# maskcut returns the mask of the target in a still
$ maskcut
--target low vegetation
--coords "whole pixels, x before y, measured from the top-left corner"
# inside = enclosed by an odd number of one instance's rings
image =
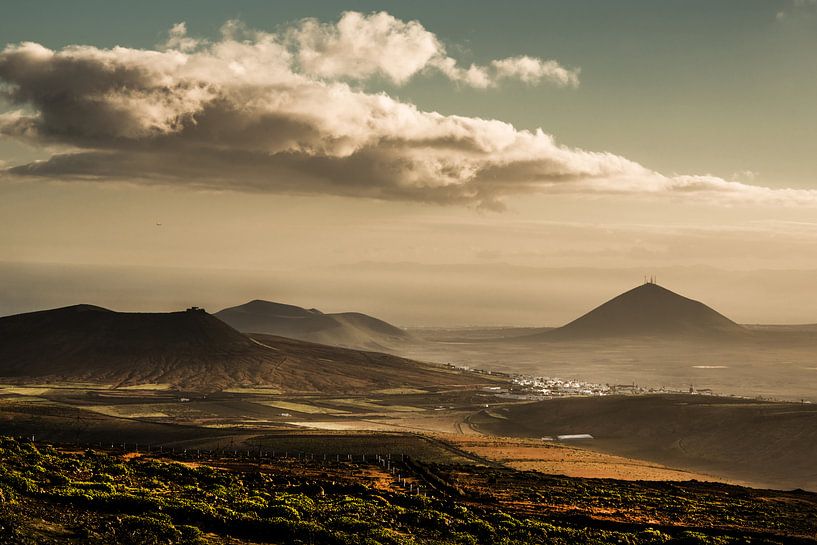
[[[808,493],[776,493],[707,484],[629,483],[568,478],[474,466],[425,464],[417,461],[393,462],[401,474],[411,480],[411,492],[379,462],[323,461],[311,457],[263,460],[251,458],[171,459],[90,450],[72,451],[4,437],[0,443],[0,543],[42,544],[47,543],[203,544],[208,543],[448,544],[738,544],[817,543],[816,496]],[[427,494],[417,495],[415,486],[421,483]]]

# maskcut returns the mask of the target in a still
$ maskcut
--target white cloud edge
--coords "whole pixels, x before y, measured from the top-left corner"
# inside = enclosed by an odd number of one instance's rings
[[[383,77],[398,86],[425,72],[436,71],[455,82],[478,88],[496,87],[504,80],[515,79],[530,85],[538,85],[546,82],[561,86],[579,86],[579,70],[565,68],[556,61],[523,55],[494,60],[485,65],[473,64],[466,68],[460,67],[458,61],[448,55],[442,40],[416,20],[403,21],[383,11],[366,14],[347,10],[336,23],[323,23],[313,18],[305,19],[285,30],[282,42],[291,50],[301,69],[308,74],[329,79],[346,78],[353,80],[364,80],[375,75]]]

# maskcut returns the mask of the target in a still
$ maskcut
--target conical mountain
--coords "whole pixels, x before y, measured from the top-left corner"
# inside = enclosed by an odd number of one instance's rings
[[[654,283],[645,283],[612,299],[562,327],[537,335],[540,339],[586,339],[612,337],[636,337],[645,336],[686,338],[691,337],[707,337],[712,338],[741,335],[747,332],[744,328],[701,302],[687,298]]]
[[[217,312],[215,316],[231,326],[245,333],[263,333],[335,346],[363,349],[386,349],[411,339],[410,335],[403,330],[382,320],[360,313],[353,312],[335,313],[324,313],[316,309],[306,309],[297,306],[261,300],[255,300],[244,304]]]

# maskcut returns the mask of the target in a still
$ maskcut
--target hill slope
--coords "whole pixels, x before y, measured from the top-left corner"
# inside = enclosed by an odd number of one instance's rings
[[[766,402],[745,399],[691,395],[646,395],[557,399],[513,406],[481,413],[470,422],[482,431],[500,435],[528,437],[556,436],[562,434],[591,434],[595,439],[582,444],[587,447],[622,456],[649,460],[677,468],[715,474],[764,486],[806,488],[817,491],[817,472],[813,464],[817,456],[817,406],[810,404]]]
[[[654,483],[577,479],[468,464],[430,463],[429,459],[399,456],[400,450],[385,450],[392,460],[389,464],[422,488],[426,496],[417,498],[416,487],[400,484],[370,456],[364,462],[357,454],[334,464],[320,461],[319,456],[281,456],[265,450],[262,465],[260,444],[256,465],[248,453],[177,451],[171,458],[155,451],[135,457],[118,449],[86,451],[6,438],[0,439],[3,462],[0,485],[6,499],[0,512],[0,543],[62,545],[66,543],[179,544],[252,544],[274,540],[278,543],[413,543],[419,545],[458,545],[464,543],[638,545],[677,545],[815,545],[817,532],[817,493],[756,490],[710,483]],[[323,439],[319,448],[328,455],[344,453],[335,441]],[[420,438],[406,436],[402,445]],[[382,453],[389,445],[373,447]],[[200,492],[216,489],[217,495]]]
[[[215,316],[242,332],[251,333],[262,333],[336,346],[366,349],[384,349],[410,340],[411,336],[403,330],[386,322],[364,314],[351,312],[327,314],[315,309],[306,309],[296,306],[260,300],[255,300],[245,304],[218,311]]]
[[[585,339],[610,337],[659,336],[684,337],[717,337],[741,335],[746,334],[746,329],[702,303],[682,296],[654,283],[646,283],[616,297],[562,327],[535,335],[539,339]]]
[[[272,386],[286,392],[360,392],[378,388],[451,386],[482,382],[476,377],[389,355],[319,345],[285,338],[266,336],[260,341],[247,337],[201,309],[169,313],[121,313],[87,305],[69,307],[0,318],[0,377],[6,381],[78,381],[117,385],[163,383],[181,389],[212,391],[239,386]]]

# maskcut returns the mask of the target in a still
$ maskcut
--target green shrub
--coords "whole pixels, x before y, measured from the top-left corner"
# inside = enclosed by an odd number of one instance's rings
[[[728,543],[727,538],[714,537],[703,533],[691,531],[684,531],[676,538],[669,542],[673,545],[720,545]]]
[[[648,545],[659,545],[667,543],[671,541],[672,537],[669,535],[652,528],[649,528],[637,534],[639,542]]]
[[[177,543],[183,535],[175,527],[169,517],[159,515],[143,516],[126,516],[117,517],[114,530],[117,542],[126,545],[157,545]]]
[[[282,504],[275,505],[271,505],[263,511],[262,516],[266,518],[281,518],[291,520],[300,520],[301,516],[298,510],[290,505]]]

